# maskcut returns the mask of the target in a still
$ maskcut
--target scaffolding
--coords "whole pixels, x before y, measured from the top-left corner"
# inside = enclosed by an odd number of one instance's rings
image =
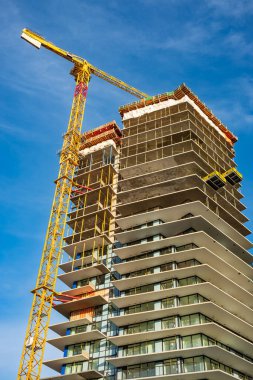
[[[216,130],[220,132],[224,136],[228,143],[232,145],[237,141],[237,137],[233,133],[227,129],[224,125],[212,112],[188,87],[184,83],[174,91],[161,94],[151,97],[147,97],[139,101],[120,107],[119,111],[123,119],[125,114],[129,112],[143,109],[145,107],[150,107],[149,112],[153,112],[160,107],[154,107],[160,103],[169,102],[170,100],[181,101],[186,95],[191,102],[192,100],[192,105],[198,108],[198,110],[202,113],[203,117],[211,123]],[[164,105],[161,105],[161,108],[164,108]],[[139,114],[137,112],[136,116]]]
[[[81,141],[82,141],[79,156],[79,165],[75,174],[71,196],[71,208],[68,216],[67,225],[67,229],[64,240],[65,244],[63,248],[69,256],[68,272],[89,267],[93,265],[102,263],[106,265],[108,258],[108,245],[112,244],[112,238],[115,226],[115,217],[116,195],[118,172],[118,148],[120,144],[121,132],[115,121],[113,121],[83,134]]]

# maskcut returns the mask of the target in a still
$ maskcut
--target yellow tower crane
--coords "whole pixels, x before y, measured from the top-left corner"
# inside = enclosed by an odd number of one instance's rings
[[[33,295],[33,300],[28,323],[17,379],[20,380],[39,380],[45,347],[48,328],[54,295],[56,294],[55,289],[63,239],[72,186],[75,167],[78,165],[78,157],[82,125],[89,81],[92,74],[93,74],[139,98],[146,98],[148,95],[132,87],[120,80],[95,67],[84,59],[68,52],[56,46],[39,35],[25,28],[22,32],[21,37],[37,48],[44,47],[49,50],[74,63],[71,73],[75,78],[76,84],[68,127],[63,139],[63,145],[60,156],[60,166],[58,178],[55,180],[56,187],[50,216],[39,270],[35,289],[32,291]]]

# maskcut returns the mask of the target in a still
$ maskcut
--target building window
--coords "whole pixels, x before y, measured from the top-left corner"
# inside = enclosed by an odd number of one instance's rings
[[[204,371],[205,369],[204,363],[204,359],[201,355],[200,357],[196,357],[184,359],[184,371],[185,373],[199,371]]]
[[[176,350],[177,348],[176,337],[173,337],[165,339],[163,341],[163,350],[165,351]]]
[[[150,285],[145,285],[138,287],[126,290],[125,293],[125,295],[132,295],[141,293],[150,292],[154,290],[154,284],[148,284]]]
[[[162,302],[162,308],[170,308],[175,306],[175,297],[168,297],[170,298],[163,299]]]
[[[128,326],[126,330],[125,328],[125,334],[132,334],[136,333],[143,332],[153,331],[155,328],[155,321],[149,321],[147,322],[143,322],[141,323]]]
[[[207,317],[201,314],[195,313],[197,314],[194,314],[183,316],[180,318],[181,324],[181,326],[185,326],[199,324],[210,322],[212,320]]]
[[[72,335],[86,332],[87,330],[87,325],[80,325],[82,326],[77,326],[70,329],[70,335]]]
[[[137,305],[129,306],[130,307],[123,309],[125,310],[125,314],[129,314],[142,312],[152,310],[154,310],[154,302],[147,302],[149,303],[145,303]]]
[[[173,268],[173,262],[169,262],[171,263],[167,263],[160,266],[160,268],[161,272],[166,271],[172,270]]]
[[[194,259],[190,259],[192,260],[188,260],[177,263],[177,267],[178,269],[192,266],[199,265],[201,264],[198,260]]]
[[[180,302],[179,300],[180,305],[185,305],[198,303],[203,302],[207,302],[208,300],[202,296],[198,294],[194,294],[192,295],[191,295],[180,297]]]
[[[65,370],[64,374],[69,374],[81,372],[83,371],[83,366],[84,362],[80,362],[76,363],[66,364]]]
[[[162,319],[162,329],[165,329],[172,328],[176,327],[176,316],[172,316],[174,317],[170,317],[168,318]]]
[[[178,286],[184,286],[198,284],[203,282],[205,281],[200,278],[201,277],[195,276],[193,276],[189,277],[181,279],[178,280]]]
[[[155,341],[148,341],[150,342],[145,342],[127,346],[128,347],[124,348],[124,356],[140,355],[145,354],[151,353],[155,352]]]
[[[173,288],[174,287],[173,284],[173,279],[170,279],[165,281],[160,283],[161,287],[160,287],[162,290],[165,289]]]
[[[202,338],[201,334],[196,334],[194,335],[193,335],[182,337],[182,343],[183,349],[194,347],[199,347],[203,346],[202,342]]]
[[[177,359],[172,359],[164,361],[164,373],[165,375],[170,374],[174,374],[178,373],[178,370]]]

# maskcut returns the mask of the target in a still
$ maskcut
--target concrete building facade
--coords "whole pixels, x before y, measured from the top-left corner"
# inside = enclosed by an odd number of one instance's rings
[[[102,379],[114,380],[135,379],[219,380],[240,379],[249,380],[253,378],[253,308],[252,257],[248,250],[253,246],[247,237],[250,232],[244,224],[248,220],[242,212],[245,208],[241,201],[240,183],[242,178],[235,166],[233,144],[237,139],[186,86],[182,85],[177,90],[119,108],[123,122],[122,131],[112,122],[84,134],[79,166],[76,172],[64,248],[69,260],[61,264],[59,279],[69,287],[53,307],[67,319],[49,328],[59,335],[47,342],[62,351],[57,358],[43,363],[59,373],[46,378],[55,380]]]

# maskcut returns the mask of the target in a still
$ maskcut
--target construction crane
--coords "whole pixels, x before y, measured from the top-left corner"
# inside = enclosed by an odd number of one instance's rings
[[[56,187],[42,255],[35,289],[32,290],[33,296],[33,300],[28,323],[17,379],[20,380],[39,380],[45,347],[48,328],[54,297],[60,295],[55,292],[55,288],[68,209],[73,182],[74,172],[78,162],[81,132],[89,81],[92,74],[110,83],[139,98],[146,98],[148,95],[118,79],[97,68],[82,58],[66,51],[46,40],[41,36],[25,28],[20,36],[38,49],[42,46],[56,54],[75,64],[70,74],[74,75],[76,83],[70,117],[67,130],[63,138],[63,144],[60,156],[60,167],[58,176],[55,182]]]

